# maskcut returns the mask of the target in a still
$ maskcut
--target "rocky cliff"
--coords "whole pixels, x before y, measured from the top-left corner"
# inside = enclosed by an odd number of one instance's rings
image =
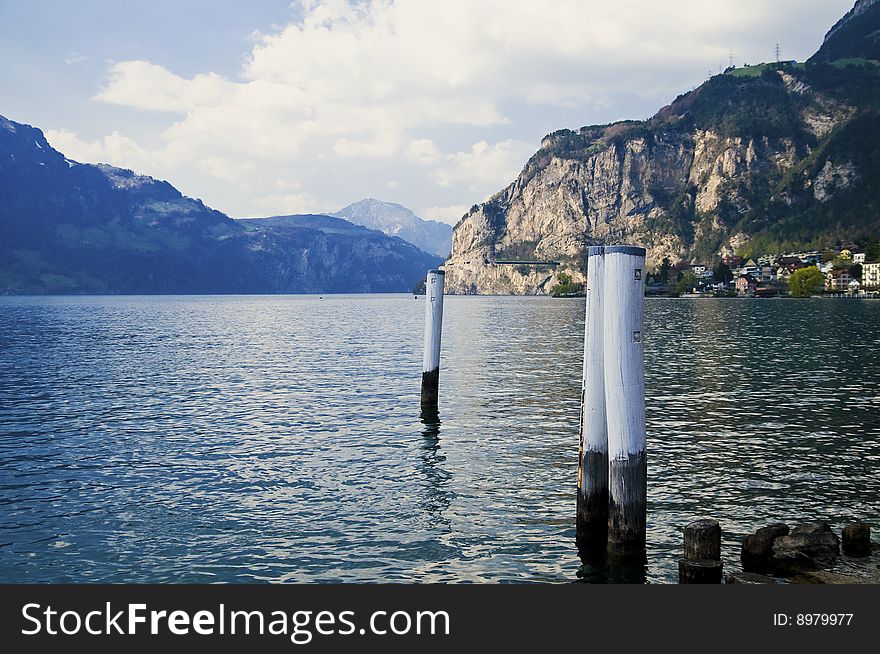
[[[872,181],[880,171],[880,52],[869,28],[880,16],[880,5],[863,0],[829,34],[821,51],[807,63],[786,62],[729,70],[669,104],[648,121],[631,121],[559,131],[547,136],[514,183],[466,214],[454,229],[452,255],[445,265],[448,291],[458,293],[543,294],[554,285],[554,273],[563,271],[582,281],[586,245],[632,242],[648,247],[648,265],[655,268],[662,259],[710,261],[721,255],[856,238],[880,230],[880,194]]]

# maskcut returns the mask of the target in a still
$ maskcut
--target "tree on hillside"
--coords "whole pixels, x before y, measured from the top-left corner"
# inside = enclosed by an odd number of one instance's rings
[[[665,283],[670,270],[672,266],[672,263],[669,257],[664,257],[658,270],[656,275],[663,281],[660,283]]]
[[[551,294],[555,297],[578,294],[583,291],[583,285],[575,282],[574,283],[571,275],[560,271],[556,276],[557,285],[551,289]]]
[[[696,274],[688,270],[676,284],[674,290],[676,294],[680,294],[689,292],[693,289],[696,289],[700,281]]]
[[[825,281],[824,277],[816,266],[811,266],[795,271],[789,280],[789,288],[792,296],[797,297],[808,297],[823,290]]]
[[[850,275],[853,279],[862,280],[863,268],[861,264],[854,264],[850,266],[848,268]]]
[[[722,261],[715,266],[713,270],[713,275],[716,282],[729,283],[733,278],[732,272],[729,266]]]
[[[868,240],[865,247],[866,261],[871,262],[875,262],[880,261],[880,240],[873,238]]]

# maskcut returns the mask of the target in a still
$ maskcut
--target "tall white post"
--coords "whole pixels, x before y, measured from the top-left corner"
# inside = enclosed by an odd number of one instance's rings
[[[422,370],[421,407],[423,411],[436,411],[438,406],[439,371],[445,272],[441,270],[431,270],[428,274],[426,280],[426,299],[423,366]]]
[[[605,271],[603,247],[590,247],[588,251],[583,369],[582,384],[580,438],[576,532],[579,547],[589,550],[606,547],[608,519],[608,441],[606,423],[606,405],[604,371],[604,334],[603,301]]]
[[[604,371],[609,467],[608,551],[613,554],[628,555],[644,552],[646,540],[646,512],[647,478],[644,382],[643,326],[645,268],[645,248],[629,246],[607,246],[604,258]]]

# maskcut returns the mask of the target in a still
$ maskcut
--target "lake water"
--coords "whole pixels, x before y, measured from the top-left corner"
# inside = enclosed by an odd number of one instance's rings
[[[574,582],[579,569],[574,524],[584,300],[448,296],[445,309],[439,428],[418,420],[424,302],[393,296],[0,298],[0,582]],[[857,516],[880,528],[880,302],[835,300],[648,300],[646,304],[646,372],[649,467],[647,581],[676,581],[682,526],[700,516],[722,521],[725,562],[736,568],[739,536],[769,521],[828,520],[835,528]]]

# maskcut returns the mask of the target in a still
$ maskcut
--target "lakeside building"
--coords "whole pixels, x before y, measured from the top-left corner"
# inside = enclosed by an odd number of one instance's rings
[[[859,253],[854,253],[852,259],[854,264],[864,264],[866,260],[866,253],[862,252],[857,252]]]
[[[866,290],[875,290],[880,289],[880,262],[862,263],[862,287]]]
[[[845,292],[849,290],[849,285],[853,280],[848,269],[832,269],[826,274],[825,289],[829,291],[840,292]]]
[[[760,273],[760,269],[757,263],[753,259],[749,259],[740,269],[740,275],[750,275],[754,277]]]
[[[787,283],[793,274],[797,271],[806,267],[804,263],[797,257],[784,257],[780,260],[780,264],[776,271],[777,280],[781,282]]]
[[[737,277],[735,284],[737,294],[741,296],[746,296],[753,295],[758,285],[756,280],[751,274],[742,274]]]

